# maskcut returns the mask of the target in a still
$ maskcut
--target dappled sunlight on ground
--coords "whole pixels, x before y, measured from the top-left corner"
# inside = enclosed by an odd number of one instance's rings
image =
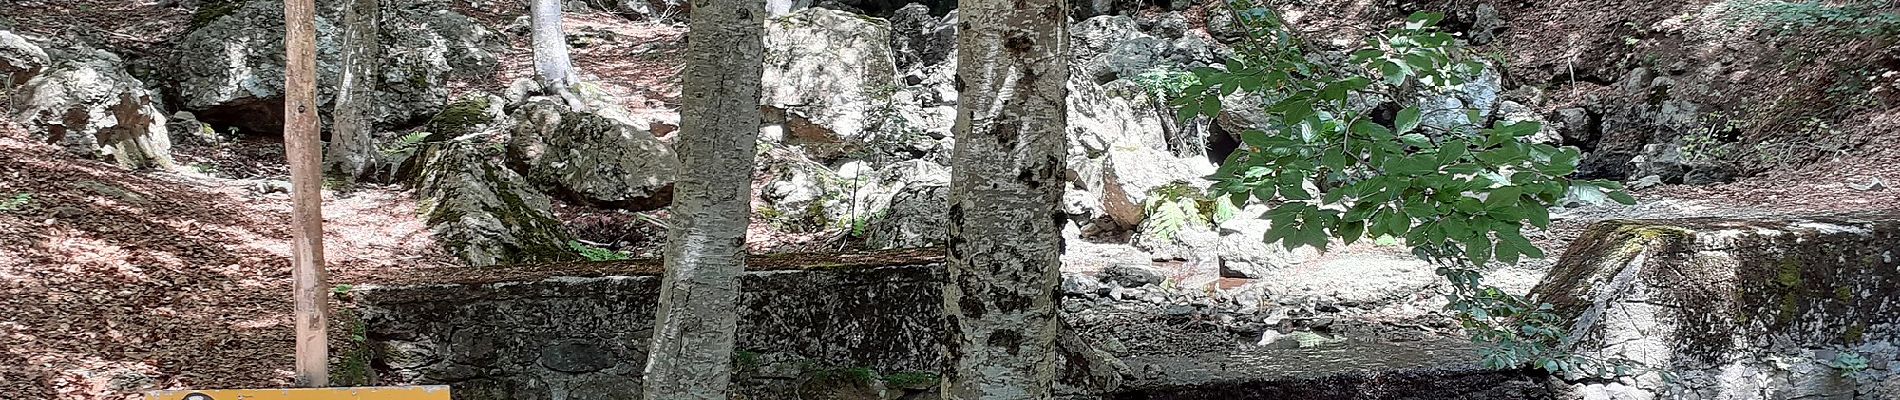
[[[0,311],[0,392],[15,398],[77,399],[132,398],[141,390],[194,387],[264,387],[288,385],[292,346],[288,252],[288,197],[280,193],[257,193],[255,181],[212,178],[200,175],[125,171],[106,163],[74,158],[56,147],[22,140],[19,131],[0,132],[0,201],[0,248]],[[433,245],[406,192],[367,186],[344,194],[326,193],[327,246],[333,275],[354,270],[451,263]]]

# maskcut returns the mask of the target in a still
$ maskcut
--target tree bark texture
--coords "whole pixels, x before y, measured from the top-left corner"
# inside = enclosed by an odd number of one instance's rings
[[[293,251],[292,258],[295,334],[295,380],[300,387],[320,387],[328,385],[327,326],[328,290],[325,286],[322,234],[321,192],[322,178],[316,79],[316,60],[314,0],[285,0],[286,27],[285,149],[291,175],[293,207],[291,218]]]
[[[380,0],[348,0],[344,5],[343,69],[339,89],[335,96],[331,140],[325,155],[326,172],[334,177],[351,180],[363,175],[375,153],[374,138],[374,121],[369,112],[375,99],[377,67],[380,62],[379,20],[380,16]]]
[[[1056,339],[1061,327],[1055,304],[1062,248],[1060,203],[1066,144],[1067,25],[1065,0],[962,0],[959,13],[964,24],[958,37],[958,88],[961,100],[957,112],[949,213],[948,259],[944,301],[949,365],[941,385],[945,399],[1049,399],[1057,370]]]
[[[585,110],[586,106],[581,98],[575,90],[579,82],[578,73],[572,66],[569,49],[562,26],[562,0],[531,0],[530,9],[532,50],[534,58],[536,75],[543,88],[563,99],[571,109],[578,111]]]
[[[750,214],[751,180],[760,121],[759,104],[763,70],[763,18],[767,15],[764,2],[756,0],[695,0],[691,9],[687,58],[682,77],[681,137],[677,147],[683,171],[675,185],[672,223],[664,258],[666,268],[645,376],[644,398],[658,400],[728,399],[727,391],[731,378],[731,359],[737,328],[738,275],[744,271],[745,236]]]

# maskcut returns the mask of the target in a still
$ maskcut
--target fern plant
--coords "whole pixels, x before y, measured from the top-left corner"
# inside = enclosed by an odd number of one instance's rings
[[[1233,218],[1239,209],[1227,198],[1209,195],[1199,188],[1184,182],[1177,181],[1152,189],[1143,206],[1146,217],[1143,221],[1143,232],[1148,232],[1157,239],[1168,240],[1187,227],[1218,224]]]
[[[19,193],[5,200],[0,200],[0,212],[9,212],[21,209],[31,203],[33,197],[28,193]]]
[[[568,243],[569,248],[575,251],[585,258],[590,261],[611,261],[626,260],[631,257],[626,253],[607,249],[586,244],[576,240],[570,240]]]

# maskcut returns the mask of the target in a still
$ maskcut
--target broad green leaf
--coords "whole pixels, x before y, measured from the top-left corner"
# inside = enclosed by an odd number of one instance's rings
[[[1321,157],[1322,165],[1334,171],[1344,171],[1348,159],[1341,148],[1335,147],[1329,147],[1323,152]]]
[[[1412,176],[1427,174],[1437,172],[1438,165],[1434,159],[1422,157],[1411,157],[1388,161],[1386,167],[1387,173]]]
[[[1435,25],[1444,18],[1444,14],[1430,12],[1421,11],[1411,14],[1407,19],[1409,29],[1418,29]],[[1411,24],[1418,24],[1415,28]]]
[[[1477,153],[1477,158],[1481,161],[1493,165],[1502,165],[1514,163],[1518,161],[1523,160],[1525,155],[1508,146]]]
[[[1628,205],[1633,205],[1636,203],[1636,199],[1626,192],[1619,190],[1614,190],[1606,192],[1609,198],[1621,204]]]
[[[1420,121],[1420,111],[1416,106],[1403,108],[1398,112],[1395,121],[1396,133],[1401,134],[1408,133],[1417,128]]]
[[[1476,235],[1467,238],[1464,242],[1465,246],[1466,256],[1472,263],[1472,265],[1481,267],[1487,264],[1491,258],[1491,252],[1493,245],[1488,237],[1481,235]]]
[[[1497,128],[1499,132],[1514,137],[1522,137],[1534,134],[1541,129],[1541,124],[1534,121],[1518,121]]]
[[[1392,132],[1382,125],[1368,120],[1360,120],[1353,123],[1350,130],[1354,133],[1362,135],[1378,140],[1385,140],[1393,137]]]
[[[1516,206],[1522,193],[1522,188],[1518,186],[1504,186],[1493,190],[1487,197],[1484,203],[1488,210],[1494,210]]]
[[[1299,100],[1288,104],[1287,108],[1281,113],[1282,123],[1290,125],[1296,125],[1306,121],[1306,119],[1314,115],[1313,105],[1311,100]]]
[[[1401,64],[1386,60],[1378,63],[1378,69],[1386,82],[1391,85],[1398,85],[1403,84],[1408,73],[1405,67]]]
[[[1468,144],[1460,139],[1452,139],[1442,144],[1439,148],[1437,159],[1440,164],[1452,164],[1462,160],[1468,149]]]
[[[1195,97],[1189,97],[1189,100],[1183,104],[1177,113],[1177,120],[1183,122],[1191,121],[1197,115],[1201,114],[1201,103],[1199,99]]]
[[[1279,188],[1280,195],[1287,200],[1311,200],[1312,196],[1308,193],[1298,184],[1286,185]]]
[[[1369,48],[1355,51],[1352,56],[1352,61],[1356,63],[1364,62],[1371,59],[1382,57],[1384,56],[1384,52],[1374,48]]]
[[[1269,140],[1269,136],[1266,132],[1258,130],[1249,130],[1241,132],[1241,141],[1246,144],[1255,148],[1265,149],[1274,147]]]
[[[1252,189],[1253,198],[1259,201],[1264,202],[1275,200],[1276,190],[1276,186],[1269,184],[1264,184]]]
[[[1418,54],[1407,54],[1404,58],[1405,63],[1415,71],[1426,71],[1434,69],[1434,65],[1431,59],[1425,56]]]
[[[1363,237],[1365,233],[1365,225],[1363,221],[1345,221],[1339,225],[1337,233],[1344,243],[1349,245],[1354,243]]]
[[[1408,133],[1399,137],[1400,140],[1407,145],[1420,148],[1429,148],[1432,144],[1428,136],[1416,133]]]
[[[1532,225],[1541,228],[1548,228],[1550,223],[1550,216],[1549,209],[1541,204],[1526,203],[1522,205],[1521,210]]]

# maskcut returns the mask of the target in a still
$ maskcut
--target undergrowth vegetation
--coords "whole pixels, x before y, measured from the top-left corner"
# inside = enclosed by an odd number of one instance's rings
[[[1548,229],[1551,209],[1564,200],[1635,202],[1618,183],[1602,180],[1573,180],[1581,150],[1527,141],[1541,127],[1535,122],[1496,122],[1488,126],[1478,110],[1466,110],[1464,121],[1427,123],[1421,115],[1441,112],[1407,105],[1388,117],[1377,112],[1378,104],[1406,101],[1405,93],[1454,90],[1488,67],[1468,54],[1459,39],[1434,27],[1443,15],[1417,12],[1396,28],[1367,39],[1342,63],[1322,63],[1274,11],[1242,0],[1228,2],[1249,37],[1237,46],[1237,55],[1221,67],[1193,69],[1191,78],[1159,73],[1144,76],[1150,88],[1165,92],[1185,83],[1171,102],[1182,120],[1234,112],[1223,105],[1232,96],[1260,96],[1271,125],[1241,133],[1242,146],[1209,179],[1215,181],[1205,195],[1179,190],[1160,192],[1147,206],[1158,216],[1157,231],[1174,232],[1186,221],[1227,219],[1241,205],[1256,203],[1272,206],[1262,217],[1273,222],[1263,239],[1289,247],[1310,246],[1323,250],[1336,240],[1348,244],[1364,239],[1404,243],[1417,257],[1431,262],[1450,283],[1449,304],[1473,339],[1486,345],[1484,361],[1492,367],[1530,366],[1568,375],[1608,376],[1626,373],[1630,367],[1618,360],[1595,360],[1562,350],[1566,334],[1550,306],[1482,283],[1481,270],[1493,261],[1508,263],[1546,255],[1523,235],[1526,228]]]

